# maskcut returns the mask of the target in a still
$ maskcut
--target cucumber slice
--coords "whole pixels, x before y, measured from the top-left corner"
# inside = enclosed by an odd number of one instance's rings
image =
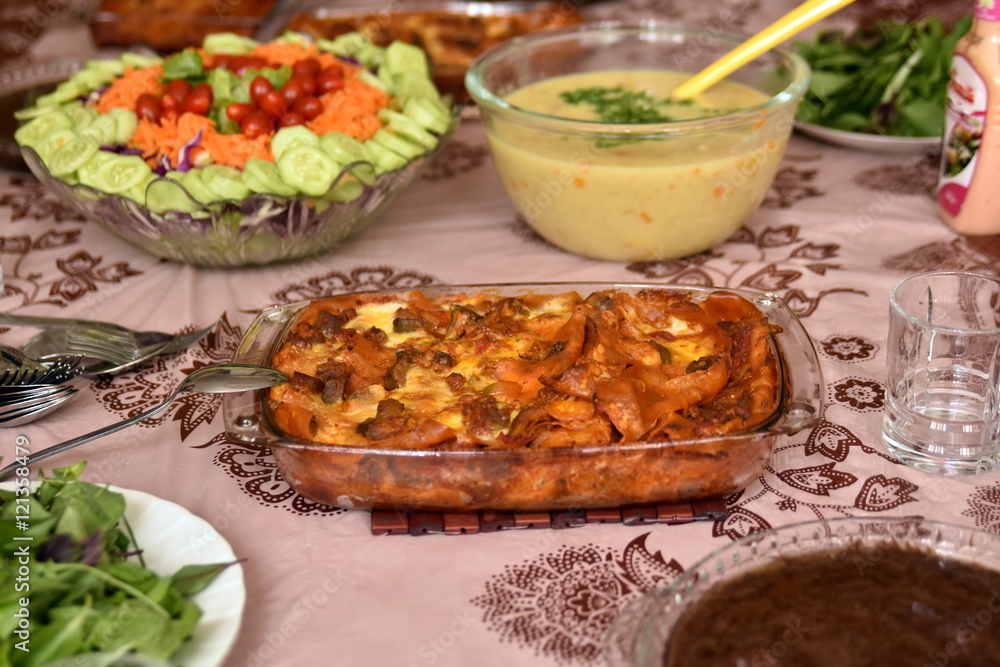
[[[276,163],[279,160],[282,154],[291,148],[298,146],[318,146],[320,141],[319,137],[311,130],[303,125],[297,125],[295,126],[283,127],[276,132],[271,141],[271,149]]]
[[[230,32],[221,32],[207,35],[203,41],[203,49],[210,54],[243,55],[250,53],[253,49],[259,46],[259,42],[250,38]]]
[[[123,72],[125,67],[131,67],[139,69],[151,66],[162,62],[164,60],[161,57],[144,55],[133,52],[125,52],[120,56],[120,62],[123,68]]]
[[[241,200],[250,195],[250,189],[242,182],[240,170],[232,167],[223,165],[208,165],[201,171],[201,181],[211,193],[217,195],[216,199],[224,199]]]
[[[27,121],[52,112],[59,109],[58,104],[42,105],[37,105],[20,109],[14,112],[13,116],[16,120],[23,121]]]
[[[307,49],[310,46],[312,42],[310,38],[301,33],[289,30],[285,32],[274,40],[279,43],[297,45]]]
[[[20,145],[34,146],[51,134],[56,131],[71,128],[73,124],[69,116],[61,110],[55,109],[50,113],[39,116],[19,128],[14,135],[16,142]]]
[[[46,138],[32,146],[36,151],[44,164],[48,166],[56,153],[60,150],[68,143],[76,139],[79,135],[71,129],[61,129],[49,134]]]
[[[155,213],[165,213],[171,211],[177,211],[192,213],[203,209],[201,205],[193,199],[180,183],[184,175],[182,172],[168,172],[165,178],[157,178],[150,183],[146,190],[146,206]]]
[[[69,116],[73,124],[72,126],[78,131],[88,126],[98,117],[98,113],[94,109],[84,106],[82,103],[76,102],[62,108],[63,112]]]
[[[365,143],[360,142],[344,133],[334,132],[320,136],[320,148],[340,164],[349,164],[361,161],[369,164],[354,164],[351,168],[351,172],[358,180],[367,185],[372,185],[375,180],[375,157]]]
[[[405,72],[413,72],[425,78],[430,79],[430,68],[428,56],[423,50],[414,45],[399,41],[394,41],[386,48],[384,65],[394,74],[399,74]]]
[[[113,119],[115,126],[114,139],[113,144],[126,144],[131,138],[136,129],[138,120],[135,112],[122,108],[113,108],[108,115]]]
[[[299,145],[288,149],[277,161],[277,166],[282,179],[287,183],[303,193],[312,196],[323,196],[328,192],[335,178],[339,175],[341,168],[334,160],[316,146]]]
[[[106,162],[117,157],[114,153],[98,150],[90,158],[85,164],[78,168],[77,175],[81,183],[99,190],[100,188],[97,183],[97,172],[100,166]]]
[[[407,100],[415,98],[426,98],[437,101],[440,99],[440,94],[430,79],[416,72],[402,72],[393,74],[393,80],[395,84],[395,89],[397,97]]]
[[[396,134],[424,147],[428,151],[434,149],[438,143],[437,138],[412,119],[404,115],[389,109],[381,109],[378,114],[379,119],[388,125]]]
[[[446,132],[451,122],[451,115],[444,105],[427,98],[411,98],[404,103],[403,114],[411,118],[425,128],[438,134]]]
[[[382,80],[382,79],[366,69],[362,69],[358,71],[357,76],[359,80],[379,90],[388,94],[391,94],[393,87],[389,81]]]
[[[256,158],[246,160],[241,177],[244,183],[252,192],[259,193],[274,194],[285,197],[291,197],[296,195],[298,191],[282,181],[278,169],[274,163]]]
[[[99,144],[93,138],[86,136],[76,136],[65,143],[62,148],[58,149],[47,163],[50,172],[55,176],[65,176],[77,171],[82,166],[99,150]]]
[[[99,165],[93,176],[96,183],[96,187],[103,191],[116,194],[121,193],[137,185],[145,180],[152,171],[148,164],[138,156],[132,155],[118,155],[108,153],[113,156]]]
[[[84,70],[100,72],[111,78],[124,74],[125,66],[120,60],[100,59],[93,59],[86,61]]]
[[[382,173],[395,171],[405,166],[408,161],[398,154],[386,148],[379,144],[369,141],[368,146],[374,156],[376,172],[380,174]]]
[[[80,134],[91,136],[97,140],[100,145],[113,145],[117,143],[117,124],[114,117],[110,114],[98,115],[90,125],[80,130]]]
[[[201,179],[201,169],[192,169],[187,172],[183,172],[183,176],[180,180],[181,185],[185,188],[192,198],[203,204],[207,204],[218,200],[218,197],[205,185]]]
[[[70,78],[58,85],[52,92],[38,97],[35,103],[40,106],[59,105],[72,101],[81,96],[90,93],[91,89]]]
[[[401,137],[392,133],[384,127],[378,130],[371,140],[387,149],[400,155],[407,160],[415,158],[424,152],[421,148]]]
[[[146,205],[147,197],[147,188],[154,182],[160,179],[155,173],[151,173],[139,183],[123,192],[122,195],[142,205]]]
[[[330,191],[329,199],[336,202],[347,202],[352,201],[358,198],[364,190],[364,184],[353,178],[344,178]]]

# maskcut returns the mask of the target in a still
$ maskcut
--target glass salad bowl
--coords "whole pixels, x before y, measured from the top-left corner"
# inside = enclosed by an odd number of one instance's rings
[[[432,84],[426,52],[400,41],[380,48],[358,33],[317,41],[291,32],[265,44],[229,32],[207,36],[201,50],[187,49],[163,58],[127,52],[115,59],[90,61],[14,117],[24,122],[14,134],[28,169],[65,204],[124,240],[156,256],[200,266],[225,268],[293,261],[329,251],[371,222],[416,180],[459,123],[455,107]]]
[[[156,211],[128,197],[106,193],[83,184],[70,185],[52,175],[34,149],[23,146],[22,156],[31,172],[64,203],[118,237],[156,256],[198,266],[230,268],[299,260],[329,251],[364,228],[389,207],[392,201],[417,181],[424,167],[437,151],[413,159],[399,170],[382,174],[372,184],[350,189],[350,201],[336,201],[338,187],[353,168],[365,167],[366,162],[346,166],[331,188],[329,199],[303,196],[286,197],[270,194],[256,194],[242,200],[225,200],[203,205],[196,202],[179,182],[165,177],[151,183],[148,192],[165,191],[165,196],[190,201],[194,210],[169,209]],[[442,141],[446,140],[458,123],[457,116]]]

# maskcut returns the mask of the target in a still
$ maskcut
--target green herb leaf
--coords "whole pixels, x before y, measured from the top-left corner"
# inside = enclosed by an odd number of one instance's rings
[[[802,121],[841,130],[898,136],[938,136],[942,133],[951,59],[956,42],[970,29],[971,17],[966,16],[955,24],[951,31],[946,30],[940,20],[932,17],[914,24],[880,21],[874,29],[860,29],[850,34],[839,31],[824,31],[808,42],[796,42],[795,47],[814,70],[809,88],[795,116]]]
[[[204,73],[204,63],[199,53],[193,49],[186,49],[169,56],[163,63],[163,73],[162,78],[165,82],[177,79],[198,79],[202,77]]]

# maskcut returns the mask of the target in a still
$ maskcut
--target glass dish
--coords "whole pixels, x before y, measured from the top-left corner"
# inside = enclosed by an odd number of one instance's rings
[[[348,508],[402,508],[437,510],[545,510],[614,507],[715,497],[740,490],[764,469],[777,437],[813,426],[822,414],[822,381],[816,353],[806,332],[791,310],[775,295],[727,289],[755,303],[774,326],[773,343],[780,363],[781,395],[778,408],[771,420],[754,431],[707,438],[551,449],[535,448],[448,451],[365,448],[324,444],[291,438],[273,426],[266,405],[266,392],[226,395],[223,405],[227,433],[231,439],[271,447],[281,474],[302,495],[325,504]],[[250,325],[234,357],[234,362],[267,365],[308,301],[265,308]],[[420,288],[427,296],[476,292],[513,296],[533,293],[552,294],[575,291],[582,295],[611,288],[632,292],[650,288],[682,290],[700,299],[718,288],[665,285],[547,283],[446,286]],[[582,481],[599,469],[606,484],[593,485]],[[518,492],[527,477],[535,481],[531,494]],[[424,500],[414,501],[417,491]]]
[[[132,47],[143,45],[161,52],[172,52],[201,45],[207,35],[219,32],[230,32],[251,37],[261,28],[268,14],[276,4],[276,0],[214,0],[210,2],[190,2],[183,0],[102,0],[90,21],[90,31],[95,44],[100,47],[109,46]]]
[[[635,115],[618,111],[610,122],[569,117],[576,110],[544,112],[539,109],[556,108],[554,89],[566,92],[562,77],[586,77],[573,83],[580,91],[599,90],[631,80],[631,89],[662,89],[653,96],[656,105],[666,100],[674,80],[659,80],[673,72],[695,73],[744,41],[744,37],[655,21],[637,23],[599,22],[535,33],[487,50],[467,69],[466,88],[480,110],[493,161],[514,208],[529,225],[549,242],[571,253],[606,261],[660,261],[699,253],[729,238],[759,206],[776,174],[791,132],[794,113],[809,82],[809,69],[802,57],[775,48],[740,68],[725,81],[758,91],[759,95],[699,102],[707,115],[699,118],[670,120],[671,110],[649,122],[635,122]],[[549,93],[512,103],[509,96],[536,84],[554,86]]]
[[[303,32],[317,38],[332,38],[348,32],[360,32],[382,47],[395,40],[417,44],[428,51],[434,64],[434,82],[442,94],[449,94],[459,101],[468,99],[464,84],[464,75],[471,61],[489,47],[523,34],[579,23],[583,20],[574,4],[544,1],[479,2],[419,0],[402,4],[390,4],[387,9],[359,6],[330,7],[328,3],[306,0],[278,30],[270,29],[277,34],[286,30]],[[261,36],[267,37],[270,33],[266,27]]]
[[[860,568],[877,562],[892,547],[930,552],[926,565],[937,571],[945,560],[952,560],[993,570],[1000,569],[1000,537],[987,531],[914,517],[850,517],[800,523],[752,534],[716,550],[694,565],[670,585],[653,589],[623,607],[606,637],[604,654],[607,664],[613,667],[661,667],[666,664],[664,657],[673,633],[684,616],[716,589],[727,593],[726,585],[756,572],[780,559],[800,557],[821,553],[829,557],[843,549],[859,546],[864,552],[852,552],[849,563]],[[778,659],[789,646],[779,641],[759,656],[760,660],[741,664],[780,664]],[[839,628],[835,641],[844,642],[853,628]],[[935,656],[929,655],[917,664],[932,664]],[[795,643],[802,636],[786,635],[785,640]],[[931,609],[920,610],[916,602],[915,613],[933,614]],[[975,616],[978,608],[968,610],[968,615]],[[873,607],[859,603],[861,609]]]
[[[298,260],[330,250],[368,225],[390,205],[393,200],[417,181],[425,166],[452,134],[459,121],[457,113],[448,131],[443,135],[434,151],[415,158],[399,170],[380,175],[372,185],[364,185],[351,201],[330,201],[326,198],[298,197],[257,194],[242,200],[224,200],[205,205],[197,203],[177,181],[164,177],[152,182],[148,188],[174,188],[173,197],[189,197],[196,212],[177,211],[155,212],[127,197],[105,193],[82,184],[70,185],[52,176],[36,152],[29,147],[21,147],[24,161],[35,176],[64,203],[124,240],[156,256],[198,266],[229,268]],[[347,165],[331,186],[332,197],[348,172],[368,163],[358,162]]]

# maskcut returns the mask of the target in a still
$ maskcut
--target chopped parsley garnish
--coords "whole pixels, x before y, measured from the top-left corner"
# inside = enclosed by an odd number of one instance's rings
[[[592,87],[563,92],[559,95],[565,102],[572,105],[586,104],[592,106],[602,121],[610,123],[637,123],[668,122],[674,119],[661,113],[659,109],[667,105],[678,104],[669,99],[658,100],[644,91],[627,90],[621,85],[610,88],[604,87]]]

